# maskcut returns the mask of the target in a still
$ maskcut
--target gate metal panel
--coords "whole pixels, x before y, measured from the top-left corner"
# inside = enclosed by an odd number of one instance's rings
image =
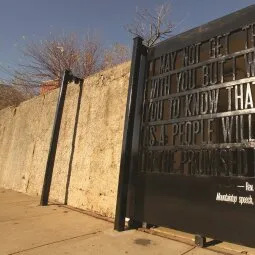
[[[254,215],[255,190],[255,128],[255,5],[169,39],[147,50],[143,66],[147,70],[140,72],[140,80],[134,86],[138,86],[135,104],[131,155],[128,179],[122,181],[129,184],[128,208],[125,215],[135,222],[146,222],[153,225],[160,225],[217,239],[255,246],[255,236],[253,232],[255,225]],[[119,199],[117,206],[123,206],[123,200]]]

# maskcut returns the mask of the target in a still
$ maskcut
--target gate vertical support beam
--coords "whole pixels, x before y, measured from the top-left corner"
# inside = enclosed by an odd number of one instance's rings
[[[57,106],[55,116],[52,133],[49,151],[48,156],[45,173],[44,180],[41,197],[40,206],[44,206],[48,205],[49,196],[52,177],[55,159],[60,128],[63,110],[66,94],[67,86],[68,82],[72,80],[73,75],[72,77],[71,71],[66,70],[63,76],[59,94]]]
[[[138,86],[139,74],[141,58],[143,49],[142,38],[140,37],[135,37],[133,43],[133,49],[131,66],[130,73],[129,85],[126,110],[124,127],[122,149],[120,167],[119,180],[116,209],[114,229],[118,231],[123,231],[125,228],[125,221],[127,205],[127,200],[129,180],[130,169],[130,165],[132,152],[132,143],[134,124],[136,103]]]

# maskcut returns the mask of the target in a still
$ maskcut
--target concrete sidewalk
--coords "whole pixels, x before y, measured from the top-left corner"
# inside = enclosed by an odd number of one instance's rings
[[[179,241],[173,240],[134,230],[119,233],[113,230],[113,224],[111,223],[59,205],[52,205],[45,207],[39,207],[39,198],[30,197],[26,195],[12,191],[0,189],[0,255],[22,254],[24,255],[47,254],[94,254],[104,255],[135,254],[144,254],[148,255],[153,254],[158,255],[162,254],[176,255],[174,254],[204,255],[222,254],[222,251],[229,254],[254,254],[251,249],[244,247],[240,250],[231,250],[227,251],[221,248],[215,251],[209,249],[201,249],[188,242],[180,242],[181,237],[174,235]]]

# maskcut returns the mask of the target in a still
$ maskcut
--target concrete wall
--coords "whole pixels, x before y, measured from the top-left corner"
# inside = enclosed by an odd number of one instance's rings
[[[79,85],[69,85],[63,115],[50,195],[50,199],[62,202],[66,200],[69,205],[88,210],[110,217],[114,217],[117,191],[119,167],[128,83],[130,63],[126,63],[90,77],[84,81],[83,92],[80,107],[80,115],[76,116],[79,91]],[[40,195],[44,176],[54,117],[59,90],[57,89],[47,94],[25,102],[16,108],[7,108],[0,111],[0,186],[33,195]],[[76,132],[74,132],[75,122],[78,121]]]

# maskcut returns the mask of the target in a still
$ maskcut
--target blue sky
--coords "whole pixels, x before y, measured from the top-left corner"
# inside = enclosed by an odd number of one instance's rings
[[[124,30],[124,25],[131,23],[135,13],[136,8],[153,8],[159,4],[163,3],[166,1],[140,0],[68,0],[1,0],[0,17],[0,29],[1,33],[0,42],[0,64],[11,70],[21,61],[23,55],[20,51],[28,41],[38,41],[47,38],[50,33],[58,35],[58,34],[74,32],[83,36],[89,30],[95,30],[100,36],[105,45],[108,46],[116,42],[131,45],[131,36]],[[179,25],[174,33],[179,33],[230,13],[250,5],[255,4],[255,0],[172,0],[172,22]],[[3,74],[0,73],[0,79]]]

